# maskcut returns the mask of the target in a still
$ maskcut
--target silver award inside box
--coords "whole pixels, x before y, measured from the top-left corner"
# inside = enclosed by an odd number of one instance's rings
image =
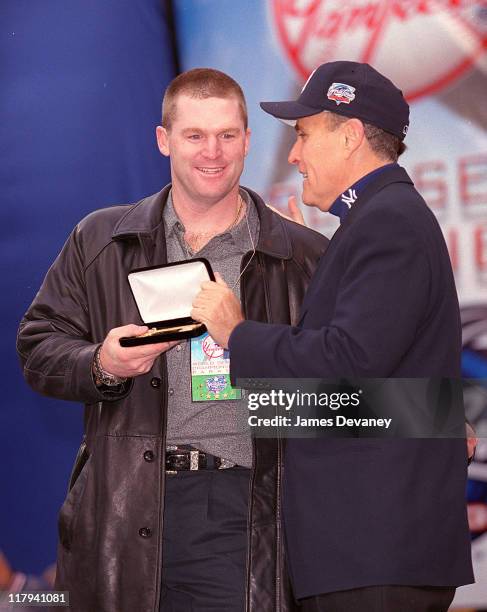
[[[208,261],[202,258],[193,260],[131,271],[127,277],[142,320],[150,329],[143,335],[131,338],[122,338],[120,342],[122,346],[131,346],[174,339],[190,337],[204,332],[206,328],[201,324],[193,320],[190,315],[193,301],[200,289],[202,282],[215,279]]]

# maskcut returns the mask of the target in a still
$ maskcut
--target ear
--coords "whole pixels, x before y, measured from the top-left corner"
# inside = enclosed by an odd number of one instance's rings
[[[156,131],[156,137],[159,150],[161,154],[167,157],[170,153],[169,146],[169,139],[168,132],[165,128],[161,126],[157,126]]]
[[[345,153],[348,159],[362,144],[364,142],[365,136],[363,123],[359,119],[353,118],[343,124],[343,130]]]
[[[247,156],[250,146],[250,138],[251,132],[250,128],[247,128],[246,131],[245,136],[244,155]]]

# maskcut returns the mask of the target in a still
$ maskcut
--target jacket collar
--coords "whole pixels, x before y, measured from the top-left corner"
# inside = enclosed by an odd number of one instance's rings
[[[130,207],[128,211],[117,223],[112,234],[112,239],[117,240],[132,238],[136,236],[154,236],[163,223],[162,210],[166,203],[171,184],[167,184],[161,191],[142,200]],[[292,255],[291,243],[284,220],[280,216],[269,209],[259,195],[247,188],[243,187],[249,194],[259,214],[260,228],[257,250],[267,255],[282,259],[290,259]]]
[[[163,223],[162,211],[166,201],[171,185],[169,184],[159,192],[143,199],[130,207],[127,213],[116,223],[112,236],[113,240],[130,238],[141,235],[150,235],[157,231]]]
[[[378,173],[364,188],[357,200],[351,208],[349,213],[340,227],[348,226],[356,215],[367,203],[373,196],[387,186],[394,183],[408,183],[413,185],[413,182],[407,173],[405,169],[398,165],[394,164],[389,167],[384,168],[382,172]]]
[[[328,212],[340,218],[340,223],[343,223],[349,213],[352,206],[356,203],[367,184],[371,182],[380,174],[393,166],[397,166],[397,162],[391,162],[391,163],[381,166],[375,169],[363,176],[336,198]]]

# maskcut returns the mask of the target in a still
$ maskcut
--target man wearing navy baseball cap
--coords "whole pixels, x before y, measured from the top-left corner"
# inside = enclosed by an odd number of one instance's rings
[[[407,133],[409,122],[409,107],[400,90],[389,80],[369,65],[352,62],[339,61],[325,64],[314,70],[302,91],[297,101],[275,102],[262,102],[261,106],[263,110],[280,119],[295,121],[301,118],[315,115],[324,111],[341,115],[345,117],[361,119],[365,124],[371,124],[396,137],[402,141]]]
[[[460,379],[461,334],[458,301],[449,256],[439,225],[404,169],[397,163],[409,125],[409,108],[400,89],[368,64],[342,61],[323,64],[312,73],[297,101],[261,103],[263,110],[295,126],[296,141],[288,156],[303,177],[303,203],[338,216],[341,222],[310,283],[296,327],[245,320],[238,301],[222,281],[205,283],[195,300],[192,316],[205,324],[215,341],[230,349],[232,379],[259,378]],[[446,612],[453,598],[456,586],[473,582],[469,536],[464,498],[467,460],[464,439],[327,438],[315,439],[291,438],[287,440],[283,489],[284,521],[294,593],[305,612]]]

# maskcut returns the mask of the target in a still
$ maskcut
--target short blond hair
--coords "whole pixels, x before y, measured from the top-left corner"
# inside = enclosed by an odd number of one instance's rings
[[[241,114],[245,129],[247,129],[248,123],[248,116],[246,102],[242,89],[236,81],[226,74],[218,70],[209,68],[197,68],[182,73],[172,80],[165,92],[162,104],[162,126],[169,130],[176,114],[177,101],[178,95],[186,95],[193,98],[202,99],[211,97],[224,98],[236,98],[239,104]]]

